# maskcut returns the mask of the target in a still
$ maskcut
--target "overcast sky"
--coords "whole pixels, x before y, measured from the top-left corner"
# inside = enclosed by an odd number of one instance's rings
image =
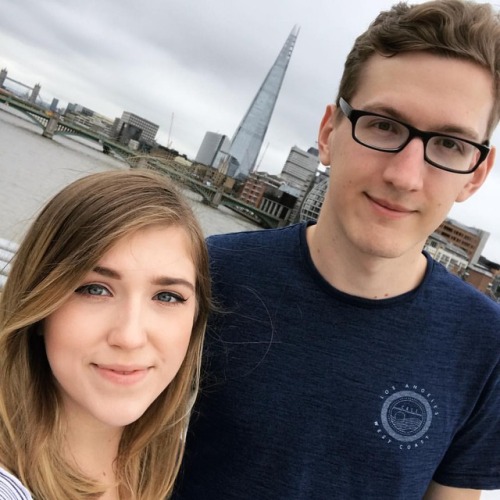
[[[393,5],[393,0],[255,0],[251,1],[231,0],[119,0],[0,0],[0,67],[7,68],[9,77],[30,85],[41,83],[41,97],[49,103],[56,96],[64,106],[69,102],[78,103],[111,118],[129,111],[159,124],[158,141],[194,158],[206,131],[220,132],[231,137],[295,23],[300,26],[300,32],[259,159],[259,170],[280,173],[292,145],[305,149],[315,145],[318,125],[325,107],[335,97],[344,60],[356,36],[365,29],[378,12]],[[491,236],[484,252],[485,257],[500,263],[500,226],[498,212],[500,189],[500,165],[497,165],[484,187],[470,200],[453,208],[450,215],[461,222],[490,232]],[[496,133],[494,141],[500,148],[500,134]]]

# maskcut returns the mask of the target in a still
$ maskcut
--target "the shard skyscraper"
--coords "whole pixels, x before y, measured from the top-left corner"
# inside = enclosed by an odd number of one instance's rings
[[[245,179],[254,169],[282,84],[300,28],[296,25],[292,30],[272,67],[260,87],[249,108],[233,136],[229,153],[227,174],[238,179]]]

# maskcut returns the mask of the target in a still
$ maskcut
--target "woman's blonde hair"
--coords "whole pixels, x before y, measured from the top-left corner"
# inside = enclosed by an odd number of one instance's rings
[[[176,226],[185,229],[191,242],[191,251],[196,270],[196,315],[189,347],[183,364],[172,382],[137,421],[125,427],[115,464],[120,494],[127,498],[156,500],[170,495],[184,450],[184,437],[190,411],[198,386],[202,344],[207,319],[211,306],[208,260],[203,235],[189,205],[165,176],[144,169],[93,174],[76,181],[58,193],[43,209],[30,228],[15,257],[1,298],[0,319],[0,457],[2,464],[24,482],[36,498],[53,499],[97,498],[103,491],[103,487],[66,462],[62,456],[63,440],[60,398],[47,360],[42,333],[44,319],[60,307],[107,250],[122,237],[140,229],[153,226]]]

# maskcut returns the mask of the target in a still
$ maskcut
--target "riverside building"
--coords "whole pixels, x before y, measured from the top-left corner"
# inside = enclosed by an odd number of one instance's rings
[[[159,125],[139,116],[129,112],[123,112],[121,118],[116,118],[113,125],[112,132],[112,136],[120,142],[126,145],[128,145],[131,140],[147,146],[152,147],[155,143],[156,135],[159,129]]]
[[[231,142],[227,136],[213,132],[206,132],[202,143],[195,158],[195,162],[217,168],[221,166],[230,148]]]
[[[291,216],[292,221],[298,220],[300,207],[306,194],[314,183],[319,164],[318,150],[311,147],[306,151],[294,145],[291,149],[280,175],[287,185],[293,188],[297,191],[297,202]]]

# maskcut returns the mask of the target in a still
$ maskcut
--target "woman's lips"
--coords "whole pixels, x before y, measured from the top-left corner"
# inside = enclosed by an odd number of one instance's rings
[[[92,364],[99,375],[108,381],[121,385],[132,385],[138,383],[148,375],[149,367],[141,365],[128,366],[118,365],[114,365]]]

